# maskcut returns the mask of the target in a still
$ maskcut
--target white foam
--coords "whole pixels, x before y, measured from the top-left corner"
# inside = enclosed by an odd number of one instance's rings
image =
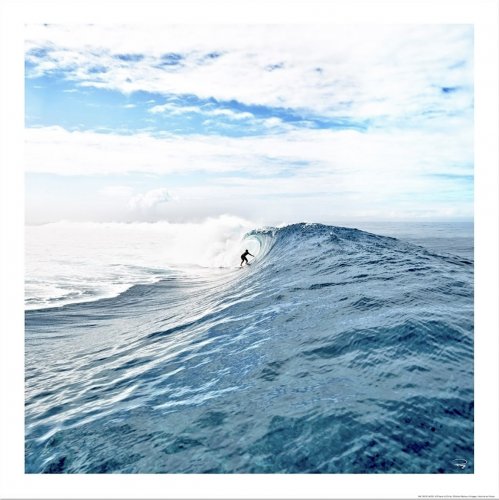
[[[117,295],[134,284],[153,282],[169,275],[172,268],[190,265],[219,268],[237,266],[240,261],[240,255],[246,246],[252,253],[258,251],[258,242],[242,242],[243,235],[255,226],[252,222],[233,216],[224,215],[216,218],[210,218],[198,223],[172,223],[164,221],[153,223],[95,223],[61,222],[26,227],[25,303],[27,310],[73,302],[79,302]]]

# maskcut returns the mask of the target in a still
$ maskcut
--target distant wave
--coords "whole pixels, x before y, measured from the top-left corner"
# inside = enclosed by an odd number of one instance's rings
[[[188,272],[177,268],[155,284],[137,284],[115,297],[26,313],[26,472],[243,473],[470,473],[474,472],[473,413],[473,261],[463,257],[437,253],[401,241],[350,228],[304,223],[249,231],[237,245],[251,247],[255,256],[252,265],[238,269],[238,264]],[[455,467],[455,459],[466,459],[466,468]]]

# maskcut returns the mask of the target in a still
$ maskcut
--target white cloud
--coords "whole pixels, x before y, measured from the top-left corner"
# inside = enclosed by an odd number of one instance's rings
[[[218,131],[231,119],[231,129],[257,125],[268,135],[239,137],[215,135],[185,135],[141,133],[126,135],[88,131],[69,131],[59,127],[27,128],[25,158],[27,172],[90,176],[147,174],[196,176],[201,171],[205,180],[171,187],[179,197],[178,205],[167,203],[168,191],[143,193],[131,198],[129,208],[174,216],[221,213],[229,206],[237,212],[241,200],[252,200],[252,206],[265,213],[284,213],[279,196],[293,196],[295,205],[305,211],[371,214],[375,216],[395,212],[407,214],[424,210],[438,214],[469,212],[469,199],[461,203],[456,197],[458,178],[473,175],[473,27],[464,25],[296,26],[285,25],[223,26],[53,26],[28,26],[26,35],[27,59],[34,65],[28,68],[28,78],[57,70],[82,87],[94,86],[129,93],[141,90],[165,95],[148,101],[151,122],[155,114],[182,115],[188,113],[201,114],[205,125],[215,124]],[[247,105],[278,107],[303,118],[299,123],[287,123],[282,112],[262,119],[247,111],[239,111],[225,103],[234,100]],[[347,128],[350,123],[367,123],[366,133]],[[198,100],[173,97],[191,95],[213,104],[197,105]],[[321,119],[328,121],[330,129],[314,129]],[[446,196],[454,200],[445,205]]]
[[[290,212],[309,214],[309,221],[322,214],[343,213],[352,215],[394,218],[393,211],[402,217],[423,211],[444,217],[450,209],[457,216],[472,214],[469,179],[473,174],[473,135],[459,120],[449,129],[426,132],[409,130],[359,132],[351,130],[298,130],[267,136],[233,138],[217,136],[159,137],[143,134],[124,136],[111,133],[70,132],[58,127],[26,129],[26,159],[28,172],[40,172],[64,175],[126,175],[130,186],[136,173],[162,175],[182,173],[190,179],[187,185],[178,184],[172,187],[176,194],[175,209],[171,208],[172,193],[164,187],[134,195],[124,207],[129,209],[132,220],[157,220],[163,217],[176,218],[233,213],[245,217],[255,214],[291,219]],[[126,190],[118,186],[105,189],[106,194],[124,197]],[[292,204],[283,203],[283,196],[293,200]],[[198,176],[199,172],[216,175]],[[177,178],[174,174],[171,179],[174,184]]]
[[[156,105],[149,109],[149,112],[155,114],[167,112],[170,115],[180,115],[190,113],[195,113],[207,116],[223,116],[233,120],[254,120],[255,116],[249,112],[239,112],[226,108],[219,108],[211,109],[205,106],[191,106],[168,102],[161,105]]]
[[[213,116],[224,116],[236,120],[240,120],[251,119],[255,118],[253,114],[249,112],[236,112],[232,110],[228,109],[219,108],[207,113],[208,115]]]
[[[236,100],[243,103],[303,110],[329,116],[347,116],[360,119],[390,117],[404,118],[425,111],[449,113],[472,106],[472,82],[473,46],[472,27],[462,25],[296,26],[277,25],[175,26],[153,26],[141,27],[96,25],[92,26],[47,26],[29,25],[26,34],[27,59],[36,65],[29,74],[39,75],[56,70],[64,70],[68,77],[85,86],[113,89],[126,93],[141,90],[166,94],[188,94],[225,101]],[[441,91],[443,87],[459,89],[444,96]],[[36,53],[37,49],[46,49],[46,53]],[[103,68],[106,72],[96,72],[94,68]]]
[[[283,122],[280,118],[274,117],[266,119],[263,122],[264,126],[268,128],[279,127],[283,126]]]
[[[253,175],[273,176],[287,169],[305,169],[309,175],[313,173],[324,175],[338,174],[349,176],[360,174],[381,179],[400,178],[422,174],[471,174],[473,167],[473,138],[470,127],[458,120],[443,130],[435,129],[428,132],[413,130],[381,130],[364,133],[351,130],[296,130],[267,136],[245,137],[231,137],[195,135],[182,137],[169,135],[159,137],[144,133],[132,135],[75,131],[71,132],[59,127],[32,128],[25,131],[25,165],[28,172],[51,173],[63,175],[90,175],[121,174],[137,172],[159,174],[197,172],[218,173],[244,171]]]
[[[133,210],[137,210],[147,212],[155,209],[159,206],[172,200],[172,196],[169,191],[165,188],[159,188],[151,190],[144,193],[141,193],[134,196],[129,200],[129,207]]]
[[[170,103],[166,103],[161,105],[156,105],[150,108],[148,112],[155,114],[167,112],[172,115],[178,115],[188,113],[201,113],[202,111],[199,106],[180,106]]]

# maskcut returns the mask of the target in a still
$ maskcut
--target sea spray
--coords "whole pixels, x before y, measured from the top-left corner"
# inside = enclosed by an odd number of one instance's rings
[[[238,217],[225,215],[217,218],[210,218],[198,223],[172,223],[164,221],[153,223],[124,223],[60,222],[26,227],[26,275],[25,300],[27,309],[35,309],[116,296],[135,284],[155,282],[170,275],[173,267],[199,266],[213,268],[239,265],[239,255],[242,251],[242,237],[255,224]]]

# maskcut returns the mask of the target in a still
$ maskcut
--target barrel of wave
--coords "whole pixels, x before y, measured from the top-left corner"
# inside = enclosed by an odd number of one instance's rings
[[[257,262],[262,263],[272,247],[274,243],[274,239],[272,235],[261,230],[251,230],[238,238],[233,236],[217,242],[210,247],[211,256],[204,261],[212,263],[207,267],[226,268],[239,267],[241,262],[241,256],[247,249],[252,256],[249,256],[249,263]]]
[[[274,238],[269,234],[265,232],[257,230],[253,230],[245,235],[241,243],[241,253],[246,249],[260,262],[264,260],[267,254],[268,254],[274,243]]]

